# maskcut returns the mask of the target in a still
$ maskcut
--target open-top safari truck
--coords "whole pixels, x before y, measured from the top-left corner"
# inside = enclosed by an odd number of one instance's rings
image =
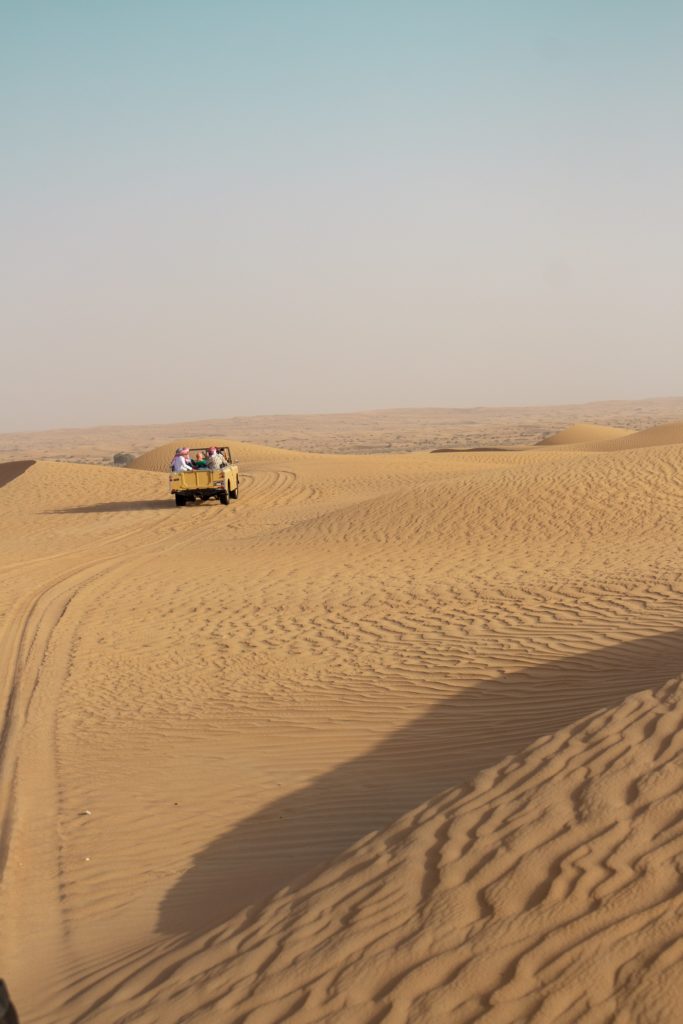
[[[233,458],[229,447],[218,447],[216,452],[221,453],[226,464],[222,469],[211,469],[201,464],[205,462],[206,449],[189,449],[189,454],[186,458],[193,468],[180,472],[171,471],[169,475],[169,490],[175,497],[176,506],[182,506],[190,502],[218,499],[223,505],[227,505],[231,499],[237,499],[239,492],[239,471],[237,462]]]

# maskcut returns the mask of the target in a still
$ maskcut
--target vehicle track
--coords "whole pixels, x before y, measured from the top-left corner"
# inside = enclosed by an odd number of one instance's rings
[[[21,857],[12,858],[13,838],[19,830],[23,847],[30,838],[32,887],[42,887],[44,897],[36,902],[41,907],[41,920],[34,925],[46,934],[60,934],[68,944],[67,910],[62,884],[59,765],[57,761],[55,720],[61,689],[69,673],[82,617],[104,591],[112,586],[116,577],[130,572],[131,555],[139,567],[161,556],[167,557],[187,543],[186,533],[168,530],[169,523],[178,520],[174,512],[165,517],[161,532],[159,523],[120,534],[94,545],[84,565],[81,551],[64,553],[54,558],[68,557],[79,564],[63,568],[13,606],[5,621],[0,649],[0,679],[5,681],[0,692],[0,878],[5,940],[11,936],[15,950],[2,949],[5,964],[22,944],[17,940],[32,923],[24,920],[21,902],[22,886],[14,881],[22,872]],[[209,511],[193,522],[192,539],[203,541],[214,528],[219,509]],[[40,801],[23,799],[23,765],[30,766],[31,777],[40,779]],[[123,551],[111,551],[112,541],[124,538],[139,541]]]
[[[0,576],[5,576],[18,569],[24,572],[29,568],[42,564],[81,556],[92,547],[110,546],[147,532],[175,519],[175,510],[155,522],[154,526],[147,525],[130,530],[121,531],[105,539],[87,543],[78,548],[70,548],[64,551],[6,564],[0,567]]]

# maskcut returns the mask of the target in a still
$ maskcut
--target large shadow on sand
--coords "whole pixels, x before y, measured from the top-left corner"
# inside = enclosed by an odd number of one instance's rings
[[[0,464],[0,487],[4,486],[24,473],[28,469],[35,464],[35,460],[20,460],[22,461],[9,462]]]
[[[434,704],[427,713],[398,730],[367,753],[324,774],[304,788],[271,803],[226,832],[196,855],[192,865],[163,899],[157,929],[166,934],[190,933],[215,926],[249,904],[259,903],[285,885],[297,884],[366,833],[386,826],[404,812],[441,791],[464,782],[486,766],[589,713],[616,704],[632,692],[657,687],[683,671],[683,629],[605,647],[483,682]]]
[[[49,510],[42,514],[49,515],[64,515],[113,512],[148,511],[153,510],[170,510],[175,508],[173,501],[168,498],[163,499],[135,500],[102,503]]]

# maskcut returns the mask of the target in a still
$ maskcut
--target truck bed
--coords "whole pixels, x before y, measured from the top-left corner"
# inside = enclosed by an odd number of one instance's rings
[[[171,486],[174,491],[188,490],[201,490],[214,487],[218,484],[225,482],[225,470],[197,469],[199,470],[186,471],[178,473],[170,473],[170,479]]]

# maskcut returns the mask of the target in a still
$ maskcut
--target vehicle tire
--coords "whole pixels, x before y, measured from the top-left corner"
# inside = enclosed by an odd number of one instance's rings
[[[229,493],[231,498],[236,500],[239,496],[239,479],[237,479],[234,490],[230,489]]]
[[[181,507],[185,505],[186,501],[185,496],[179,493],[175,493],[175,502],[176,506]]]
[[[219,494],[219,498],[221,505],[228,505],[230,500],[230,496],[229,492]]]

